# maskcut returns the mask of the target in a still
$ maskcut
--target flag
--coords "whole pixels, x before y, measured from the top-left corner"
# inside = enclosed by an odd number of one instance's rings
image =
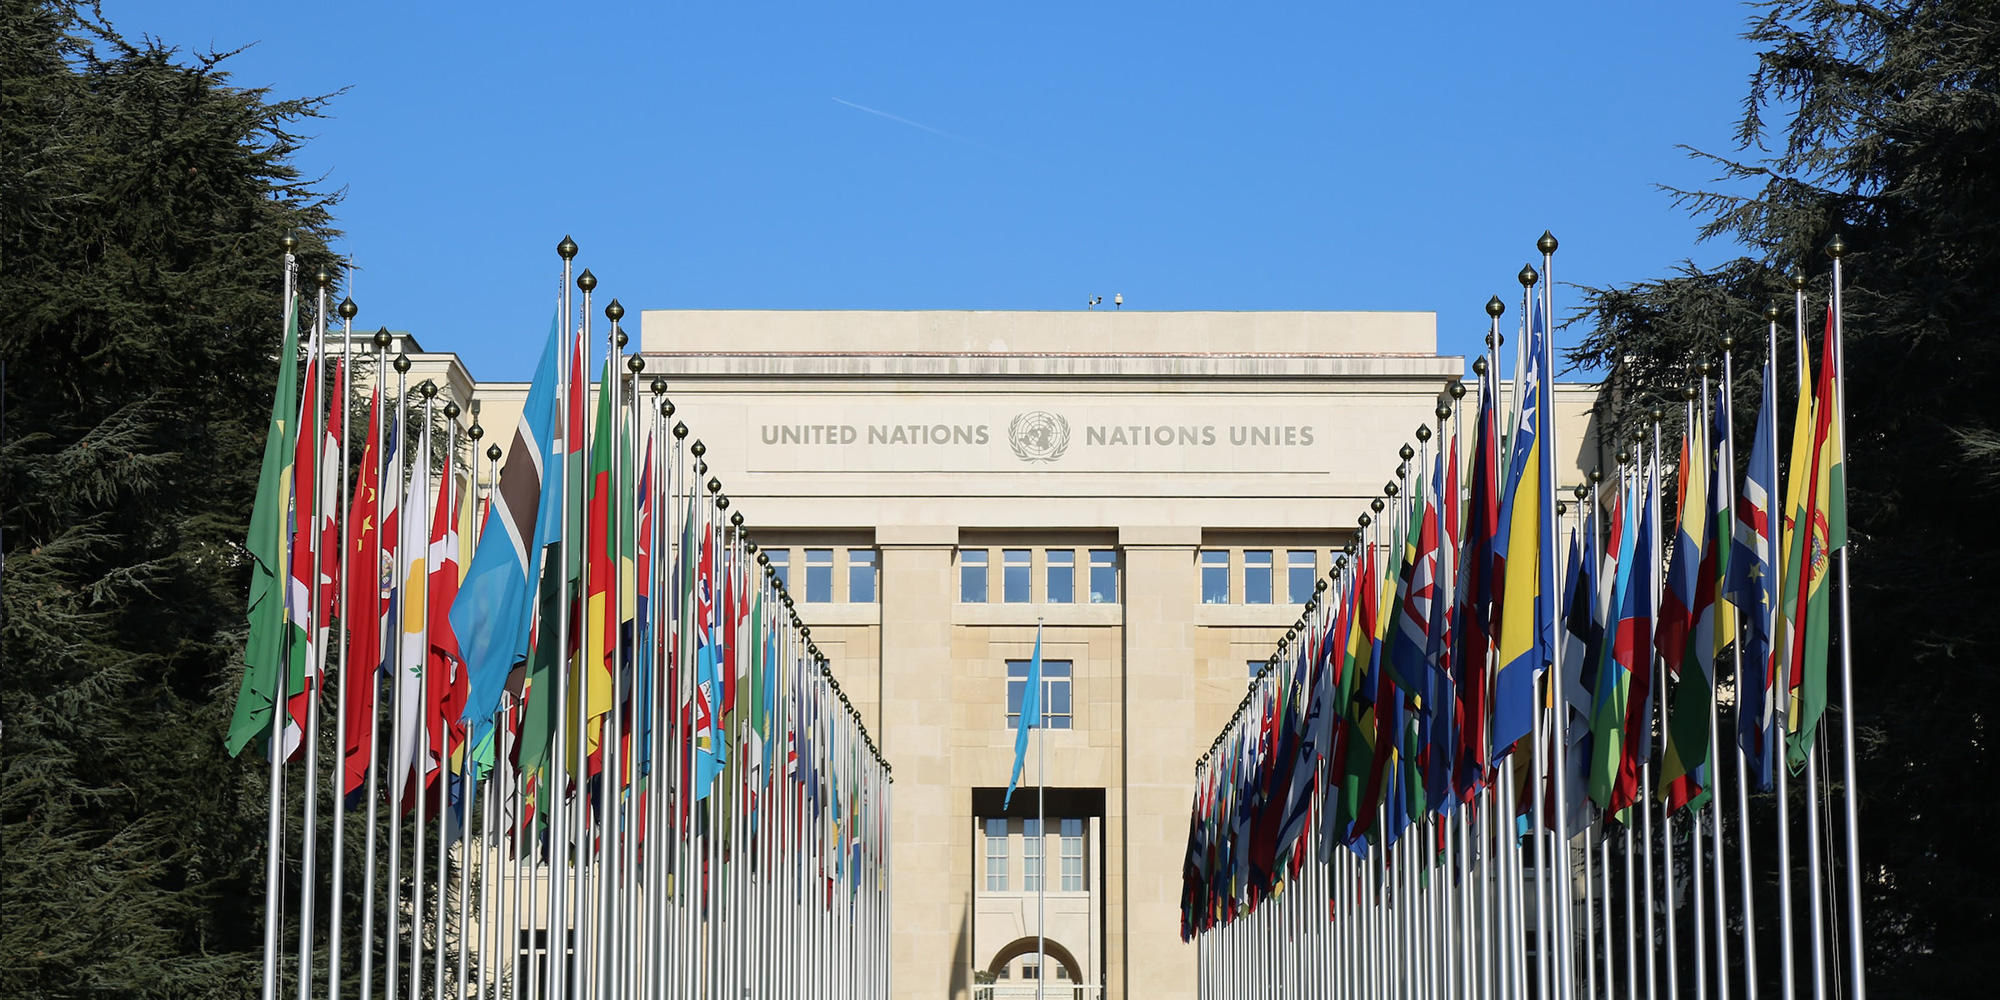
[[[465,684],[459,646],[447,615],[460,586],[459,529],[454,506],[464,509],[462,479],[447,475],[438,493],[433,513],[428,558],[431,573],[428,581],[426,703],[424,725],[429,755],[424,783],[428,787],[453,748],[464,751],[464,731],[460,723],[465,697]]]
[[[1003,809],[1010,805],[1013,792],[1018,787],[1028,741],[1028,730],[1042,726],[1040,709],[1042,680],[1041,629],[1038,624],[1035,642],[1024,689],[1017,725],[1014,759],[1008,788],[1003,801]]]
[[[1545,512],[1552,507],[1553,485],[1548,482],[1542,455],[1549,395],[1548,373],[1541,361],[1544,326],[1539,309],[1534,312],[1525,353],[1530,371],[1512,447],[1501,531],[1505,532],[1505,562],[1499,613],[1499,665],[1494,677],[1492,748],[1495,760],[1510,751],[1514,743],[1531,732],[1537,703],[1535,678],[1550,661],[1553,615],[1553,539],[1543,538]]]
[[[423,770],[418,771],[422,731],[424,672],[429,657],[428,617],[430,573],[430,497],[432,440],[427,406],[420,446],[413,457],[408,487],[401,505],[399,549],[403,567],[394,603],[399,610],[401,633],[392,679],[395,757],[390,775],[392,796],[401,809],[408,809],[414,800],[404,796],[405,787],[429,772],[428,747],[424,748]]]
[[[1396,616],[1388,655],[1385,662],[1392,680],[1405,692],[1418,693],[1430,689],[1430,619],[1436,582],[1437,552],[1437,524],[1433,499],[1427,496],[1422,470],[1418,470],[1406,503],[1410,518],[1408,542],[1398,585],[1395,606]]]
[[[1457,589],[1457,558],[1460,542],[1460,516],[1457,439],[1455,434],[1442,441],[1433,476],[1435,504],[1437,512],[1436,567],[1429,620],[1430,628],[1427,655],[1431,668],[1431,686],[1425,695],[1427,708],[1424,771],[1427,808],[1449,816],[1455,803],[1455,756],[1461,717],[1452,669],[1456,627]]]
[[[1456,646],[1453,656],[1455,689],[1461,722],[1456,749],[1456,786],[1467,801],[1486,782],[1491,757],[1489,738],[1489,659],[1493,650],[1494,548],[1498,527],[1497,438],[1494,384],[1496,377],[1490,370],[1482,379],[1472,454],[1462,558],[1458,560],[1459,571]]]
[[[1794,768],[1804,765],[1826,706],[1830,621],[1830,575],[1832,554],[1846,543],[1842,457],[1843,438],[1838,415],[1840,404],[1835,372],[1833,315],[1829,312],[1821,361],[1818,390],[1814,403],[1812,472],[1802,512],[1806,525],[1798,530],[1801,565],[1796,587],[1798,605],[1802,607],[1803,624],[1796,629],[1791,709],[1788,713],[1788,760]]]
[[[614,481],[612,457],[615,439],[612,425],[614,404],[619,388],[614,376],[613,355],[607,352],[599,385],[586,481],[589,485],[584,575],[586,579],[585,613],[579,625],[585,651],[578,663],[579,676],[572,678],[571,697],[584,699],[586,753],[594,758],[599,754],[603,719],[612,709],[612,658],[618,624],[616,609],[610,605],[611,590],[618,567],[615,540],[611,537],[614,497],[620,493]]]
[[[298,315],[296,299],[288,316],[278,358],[278,376],[245,547],[250,559],[250,583],[245,607],[249,626],[244,656],[245,670],[224,743],[231,756],[237,756],[253,738],[270,735],[278,702],[285,684],[286,611],[285,588],[289,569],[286,533],[291,484],[291,462],[299,407],[297,378]]]
[[[1589,796],[1601,809],[1612,810],[1619,773],[1625,750],[1625,719],[1632,688],[1632,662],[1635,657],[1649,658],[1650,641],[1640,646],[1637,607],[1650,599],[1645,593],[1634,593],[1640,498],[1636,479],[1627,483],[1615,501],[1611,519],[1613,524],[1606,555],[1610,600],[1605,617],[1606,633],[1595,668],[1598,677],[1593,687]],[[1649,583],[1641,582],[1640,589],[1649,590]]]
[[[491,727],[511,670],[527,655],[534,618],[534,576],[545,549],[560,536],[560,497],[552,494],[561,477],[553,473],[561,453],[555,451],[558,330],[552,317],[550,333],[490,503],[489,514],[450,616],[454,633],[460,637],[468,684],[465,717],[476,739]]]
[[[372,725],[383,649],[383,589],[377,548],[382,542],[378,521],[382,508],[379,495],[381,484],[381,392],[371,392],[367,435],[358,475],[346,518],[350,527],[349,572],[340,611],[347,627],[347,644],[341,685],[346,697],[346,744],[343,748],[343,794],[351,806],[357,804],[373,754]]]
[[[1662,757],[1660,795],[1670,810],[1701,807],[1709,790],[1710,712],[1713,700],[1717,613],[1718,560],[1722,549],[1717,532],[1721,523],[1714,506],[1718,497],[1724,451],[1710,445],[1706,421],[1697,421],[1689,428],[1695,442],[1684,457],[1680,503],[1682,517],[1670,577],[1683,572],[1683,547],[1694,568],[1685,574],[1693,579],[1674,583],[1690,590],[1683,632],[1674,648],[1660,645],[1663,662],[1677,675],[1666,725],[1666,746]],[[1729,436],[1725,393],[1718,393],[1715,427],[1717,445]]]
[[[1744,614],[1741,661],[1743,669],[1737,685],[1737,742],[1759,790],[1769,790],[1775,738],[1773,682],[1777,674],[1775,642],[1780,585],[1772,518],[1776,461],[1776,357],[1767,357],[1759,405],[1746,472],[1736,506],[1728,589],[1732,601]]]
[[[1788,741],[1795,730],[1798,710],[1796,692],[1801,682],[1803,634],[1801,628],[1806,607],[1802,600],[1806,544],[1811,518],[1815,423],[1810,363],[1802,339],[1796,345],[1798,368],[1797,399],[1786,485],[1786,497],[1779,551],[1783,556],[1779,649],[1781,659],[1777,699]]]

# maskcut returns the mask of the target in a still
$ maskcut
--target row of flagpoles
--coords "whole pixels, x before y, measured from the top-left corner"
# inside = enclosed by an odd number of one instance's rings
[[[1852,711],[1842,710],[1837,779],[1823,717],[1835,681],[1843,710],[1852,705],[1847,620],[1840,327],[1841,241],[1833,241],[1827,321],[1813,384],[1806,277],[1793,276],[1797,381],[1790,452],[1779,449],[1779,307],[1770,305],[1761,399],[1743,458],[1734,432],[1732,340],[1684,393],[1679,461],[1662,455],[1663,410],[1617,447],[1617,467],[1561,494],[1554,400],[1550,270],[1557,242],[1542,235],[1542,270],[1522,269],[1523,315],[1510,394],[1500,391],[1500,299],[1492,299],[1488,356],[1476,359],[1477,403],[1469,453],[1460,454],[1464,384],[1454,380],[1348,546],[1197,768],[1182,892],[1182,935],[1197,940],[1202,997],[1512,998],[1865,997]]]
[[[731,502],[656,377],[642,393],[643,357],[621,359],[623,307],[612,301],[602,339],[592,336],[592,273],[572,274],[576,243],[563,239],[561,300],[510,449],[477,451],[483,428],[459,432],[457,403],[439,405],[434,382],[409,385],[410,362],[378,331],[372,358],[356,349],[351,300],[329,309],[327,274],[309,306],[286,238],[285,337],[247,551],[252,564],[246,668],[226,746],[268,748],[269,791],[264,998],[513,998],[551,1000],[718,996],[886,997],[889,986],[889,770]],[[356,439],[343,428],[365,385],[366,433]],[[596,392],[587,383],[594,342],[604,350]]]

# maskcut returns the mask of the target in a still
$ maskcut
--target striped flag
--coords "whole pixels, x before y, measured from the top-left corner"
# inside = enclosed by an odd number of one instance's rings
[[[1742,655],[1743,673],[1738,682],[1737,741],[1760,791],[1770,789],[1775,736],[1773,682],[1777,674],[1775,655],[1779,585],[1776,542],[1772,529],[1776,443],[1776,357],[1767,357],[1759,406],[1746,473],[1736,505],[1728,589],[1732,602],[1741,609],[1745,620]]]
[[[224,743],[231,756],[237,756],[252,739],[270,735],[281,691],[285,691],[285,649],[288,644],[285,591],[289,575],[287,530],[291,485],[291,457],[294,450],[298,412],[298,312],[295,300],[279,347],[278,376],[245,547],[252,565],[245,613],[250,624],[244,654],[245,670]]]

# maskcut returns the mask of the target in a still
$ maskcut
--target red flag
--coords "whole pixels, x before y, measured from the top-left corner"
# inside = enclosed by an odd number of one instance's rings
[[[460,719],[465,704],[467,683],[458,643],[448,615],[460,584],[457,520],[453,515],[454,477],[447,476],[435,500],[428,562],[430,566],[428,628],[429,646],[426,667],[426,707],[424,727],[429,748],[425,777],[427,788],[433,781],[432,772],[440,767],[451,747],[462,746],[465,734]]]
[[[370,723],[374,715],[378,673],[382,659],[382,582],[375,549],[378,541],[387,537],[378,528],[381,457],[377,444],[381,416],[379,391],[371,395],[367,441],[349,508],[347,523],[352,526],[348,552],[350,571],[340,609],[348,627],[344,672],[340,682],[346,694],[346,735],[343,794],[351,798],[361,791],[372,755]]]

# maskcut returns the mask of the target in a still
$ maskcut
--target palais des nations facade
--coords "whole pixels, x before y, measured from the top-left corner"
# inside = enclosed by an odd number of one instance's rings
[[[639,339],[648,377],[664,374],[677,409],[761,545],[782,563],[800,614],[894,769],[893,856],[896,996],[969,999],[981,983],[1027,988],[1046,974],[1049,997],[1192,997],[1196,956],[1177,936],[1180,877],[1194,763],[1218,731],[1395,464],[1466,358],[1437,355],[1435,314],[1346,312],[868,312],[646,310]],[[1033,751],[1010,809],[1001,806],[1013,759],[1013,723],[1039,620],[1044,628],[1046,820],[1036,828]],[[473,383],[455,357],[424,353],[405,337],[413,361],[453,397],[481,400],[488,443],[508,444],[525,384]],[[1581,481],[1592,387],[1558,386],[1564,485]],[[1047,968],[1035,968],[1036,882],[1046,878]]]

